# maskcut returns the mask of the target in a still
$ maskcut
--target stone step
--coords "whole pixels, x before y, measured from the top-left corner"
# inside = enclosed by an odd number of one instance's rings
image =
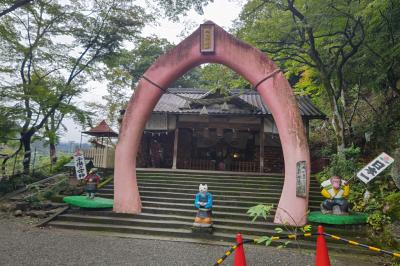
[[[275,196],[267,194],[264,194],[260,196],[242,196],[238,197],[237,195],[213,195],[213,199],[220,200],[243,200],[250,201],[258,203],[275,203],[279,201],[279,198]],[[195,193],[166,192],[160,191],[161,192],[154,191],[150,191],[140,190],[140,196],[151,197],[158,197],[162,198],[167,197],[165,198],[189,199],[194,200]],[[96,196],[108,198],[113,198],[115,194],[100,190],[99,191]],[[310,197],[310,202],[313,204],[319,204],[322,200],[321,195],[316,197]]]
[[[276,235],[275,228],[280,227],[286,230],[286,226],[273,224],[274,210],[265,220],[261,217],[253,223],[247,214],[247,210],[251,207],[261,203],[278,205],[284,180],[283,175],[269,175],[222,173],[217,172],[205,173],[191,171],[185,172],[180,171],[174,172],[168,171],[164,173],[160,171],[144,172],[138,171],[138,178],[139,189],[142,202],[142,213],[135,215],[129,214],[115,213],[110,210],[95,210],[71,209],[48,224],[51,226],[72,229],[97,231],[122,236],[131,236],[150,239],[164,238],[187,239],[203,243],[211,241],[235,243],[235,233],[240,232],[247,238],[253,238],[265,235]],[[197,211],[194,207],[194,196],[198,191],[198,183],[207,183],[213,196],[213,219],[215,230],[212,235],[203,235],[190,231]],[[328,226],[324,228],[327,232],[365,243],[366,231],[361,227],[352,226],[342,227]],[[310,210],[317,210],[322,199],[317,182],[312,179],[310,189]],[[290,242],[289,246],[308,248],[315,248],[315,238]],[[113,183],[109,183],[98,191],[97,196],[113,198],[114,190]],[[347,249],[346,245],[338,245],[338,249]],[[328,240],[330,246],[336,244]],[[287,239],[273,244],[278,245]]]
[[[256,205],[259,204],[259,201],[245,201],[240,199],[234,200],[229,200],[219,199],[219,197],[214,195],[213,199],[213,203],[218,205],[225,206],[236,206],[251,207]],[[145,196],[141,195],[141,199],[145,201],[157,201],[173,203],[183,203],[194,204],[194,198],[189,198],[159,197]],[[266,204],[266,203],[277,204],[279,200],[275,198],[271,198],[271,200],[266,201],[264,198],[262,202]],[[308,202],[312,205],[317,206],[320,204],[320,201],[310,201]]]
[[[282,189],[283,185],[281,184],[250,184],[230,183],[225,183],[221,182],[219,183],[213,182],[207,183],[209,189],[223,187],[233,189],[253,190],[264,189]],[[195,182],[186,182],[176,181],[164,180],[164,182],[160,181],[152,181],[154,180],[147,181],[139,180],[137,185],[146,186],[158,186],[169,187],[192,188],[198,188],[199,183]]]
[[[183,181],[190,182],[199,182],[205,180],[209,182],[229,182],[245,184],[269,184],[273,183],[278,184],[283,184],[284,180],[284,176],[261,176],[257,177],[239,176],[213,176],[208,174],[186,175],[177,175],[169,174],[165,175],[161,174],[154,175],[150,174],[148,175],[144,175],[138,174],[137,177],[138,180],[148,181],[153,180],[155,181],[160,180],[171,180],[185,182]],[[313,178],[310,181],[310,185],[319,187],[320,185],[318,181]]]
[[[234,178],[228,177],[215,177],[207,175],[199,176],[176,176],[170,175],[172,176],[156,175],[157,176],[152,175],[144,176],[138,175],[136,179],[144,181],[148,181],[155,180],[153,181],[166,180],[176,181],[185,182],[183,181],[190,182],[199,182],[203,181],[212,182],[229,182],[243,184],[272,184],[270,183],[283,184],[283,177],[278,178],[274,177],[267,177],[255,179],[256,178],[238,177]],[[311,182],[312,185],[316,184],[316,182]]]
[[[248,190],[271,189],[281,190],[284,184],[248,184],[244,183],[242,184],[238,183],[210,182],[207,184],[209,189],[218,188],[224,188]],[[157,186],[168,187],[193,188],[197,189],[200,183],[194,182],[188,182],[164,180],[159,181],[147,180],[139,180],[138,183],[139,186]],[[319,191],[319,187],[310,187],[311,192],[316,190]],[[115,187],[111,184],[107,186],[110,188],[114,188]]]
[[[150,208],[154,207],[161,208],[178,208],[188,210],[193,210],[194,208],[194,204],[192,203],[176,203],[157,201],[142,201],[142,206]],[[224,205],[213,204],[213,212],[216,211],[225,211],[233,213],[247,213],[248,208],[250,207],[234,206],[222,206]],[[319,206],[315,206],[309,206],[309,210],[314,211],[319,210]],[[271,215],[275,213],[274,209],[271,213]]]
[[[280,194],[282,189],[270,188],[260,188],[256,189],[236,187],[208,187],[208,191],[212,193],[213,194],[217,193],[221,191],[227,192],[244,193],[248,192],[253,193],[278,193]],[[162,186],[162,184],[157,184],[160,186],[156,186],[153,184],[139,184],[138,187],[139,187],[139,191],[142,189],[161,191],[159,190],[162,189],[166,191],[179,191],[188,192],[196,194],[198,191],[198,185],[197,187],[191,186],[176,186],[172,185],[168,186]],[[104,187],[103,190],[110,192],[114,191],[114,189],[109,187]]]
[[[166,172],[152,173],[136,172],[137,177],[138,176],[142,176],[149,177],[147,176],[161,177],[159,176],[168,177],[194,177],[192,178],[201,177],[210,177],[216,179],[220,178],[223,179],[239,179],[239,180],[244,178],[249,179],[258,179],[256,180],[268,178],[271,179],[283,180],[284,176],[280,174],[271,175],[269,174],[258,175],[246,174],[240,173],[242,174],[236,174],[233,172],[229,174],[214,173],[210,171],[205,171],[203,172],[199,171],[195,173],[182,173]]]
[[[284,181],[284,175],[274,175],[272,176],[268,175],[258,176],[236,175],[221,175],[211,174],[207,173],[198,174],[200,173],[194,174],[168,173],[147,173],[145,174],[141,173],[137,173],[137,179],[167,179],[186,180],[199,179],[204,178],[216,182],[223,180],[228,180],[234,182],[255,182]],[[314,184],[318,184],[318,182],[315,178],[311,178],[310,183]]]
[[[219,182],[221,183],[212,182],[208,182],[207,184],[210,191],[216,188],[231,188],[237,190],[255,190],[262,189],[277,190],[281,191],[283,187],[283,184],[249,184],[231,183],[227,183]],[[158,187],[163,186],[161,187],[182,188],[187,188],[198,189],[198,187],[201,182],[186,182],[165,180],[159,181],[147,181],[139,180],[138,183],[139,186],[154,186]],[[310,191],[320,191],[320,187],[314,186],[310,186]],[[109,184],[106,188],[114,189],[114,184]]]
[[[155,227],[159,226],[171,228],[191,228],[193,223],[194,217],[163,215],[165,216],[145,214],[137,215],[132,215],[124,217],[97,214],[85,214],[87,215],[70,213],[68,214],[64,214],[59,216],[58,220],[63,221],[68,221],[94,223],[98,223],[120,225],[128,225],[132,226],[139,225],[147,227]],[[235,235],[238,232],[249,234],[266,235],[277,235],[275,228],[280,228],[289,233],[300,233],[302,231],[282,225],[278,225],[273,223],[263,222],[234,222],[230,220],[213,217],[213,222],[216,232],[228,232]],[[352,237],[353,240],[363,240],[366,236],[366,232],[360,233],[360,231],[349,231],[349,232],[343,236]],[[337,234],[335,228],[326,227],[325,230],[333,234]]]
[[[165,214],[169,214],[187,216],[195,217],[197,211],[194,208],[190,209],[185,209],[169,207],[149,207],[143,206],[142,208],[142,212],[145,213]],[[234,213],[226,211],[214,211],[213,209],[213,217],[225,218],[229,218],[233,219],[242,220],[248,221],[249,219],[248,215],[244,212],[245,213]],[[268,217],[267,215],[267,221],[272,221],[273,219],[273,215],[269,215]]]
[[[231,243],[235,243],[235,234],[220,232],[215,232],[212,234],[198,234],[194,233],[189,229],[170,228],[160,227],[133,226],[123,225],[91,223],[68,221],[52,221],[50,226],[59,228],[80,230],[91,231],[112,232],[127,234],[137,234],[151,236],[166,236],[188,238],[198,238],[206,240],[222,241],[226,241]],[[315,249],[315,238],[306,239],[289,241],[287,247],[303,248],[310,249]],[[348,251],[348,246],[332,243],[328,243],[328,248],[337,251]],[[243,239],[254,239],[260,237],[259,235],[243,234]],[[289,240],[279,240],[273,242],[273,246],[281,244]],[[354,252],[362,252],[366,250],[355,249]]]
[[[191,230],[193,222],[193,218],[188,221],[169,220],[163,219],[151,220],[147,219],[129,218],[121,218],[96,216],[70,215],[66,214],[59,217],[58,221],[67,221],[83,223],[98,224],[108,224],[125,226],[136,227],[145,227],[156,228],[158,227],[174,229],[184,229]],[[241,227],[233,225],[224,225],[218,224],[218,222],[214,220],[214,233],[227,233],[233,235],[240,231],[243,234],[249,234],[262,236],[263,235],[277,235],[276,231],[272,228],[267,228],[259,229],[261,228]]]
[[[239,196],[237,197],[244,196],[252,196],[250,195],[258,196],[262,196],[267,194],[271,196],[275,196],[279,198],[281,194],[281,190],[275,189],[262,189],[256,190],[250,191],[252,190],[230,189],[225,189],[222,187],[218,188],[214,188],[209,190],[213,195],[224,195]],[[155,186],[146,186],[138,185],[140,192],[144,191],[165,192],[181,192],[190,194],[194,195],[198,193],[198,189],[194,188],[169,187]],[[310,196],[318,196],[321,194],[318,192],[310,191]],[[110,194],[113,190],[107,187],[103,187],[104,191],[108,191]]]
[[[230,174],[222,173],[218,172],[206,171],[190,173],[172,172],[171,171],[165,172],[143,172],[137,171],[137,178],[139,179],[143,178],[168,179],[174,179],[175,177],[179,180],[191,180],[191,178],[198,179],[204,178],[211,179],[211,181],[217,182],[222,180],[224,181],[241,182],[246,181],[253,182],[251,181],[257,182],[280,181],[284,181],[284,174],[259,174],[253,175],[250,173],[244,173],[235,174],[234,172],[230,172]],[[314,178],[316,177],[311,177],[310,183],[319,186],[319,182]]]

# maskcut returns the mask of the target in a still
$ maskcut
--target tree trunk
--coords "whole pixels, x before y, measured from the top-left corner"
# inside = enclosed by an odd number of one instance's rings
[[[343,154],[345,147],[345,135],[344,120],[345,122],[344,115],[344,108],[340,104],[341,98],[339,98],[339,102],[335,96],[335,91],[333,86],[329,78],[322,72],[320,72],[321,76],[322,84],[323,84],[328,95],[329,102],[332,112],[332,116],[331,121],[334,131],[336,140],[337,154]],[[339,96],[343,97],[342,92]]]
[[[51,142],[49,145],[49,149],[50,155],[51,164],[57,163],[56,162],[57,160],[56,147],[55,143]]]
[[[344,119],[343,108],[340,108],[339,103],[334,99],[336,98],[332,98],[331,102],[332,110],[332,125],[334,129],[335,133],[336,140],[337,152],[339,154],[343,154],[345,147],[345,138]]]
[[[24,174],[29,174],[30,169],[31,153],[31,136],[33,136],[29,134],[25,134],[21,139],[21,142],[23,146],[24,150],[23,169]]]

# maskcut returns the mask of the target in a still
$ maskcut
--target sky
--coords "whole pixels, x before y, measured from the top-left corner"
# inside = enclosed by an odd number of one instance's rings
[[[231,28],[233,21],[238,17],[244,2],[240,0],[214,0],[214,2],[207,5],[204,9],[204,15],[199,15],[194,11],[190,11],[187,16],[181,18],[180,22],[172,22],[164,19],[160,21],[159,26],[146,26],[143,32],[143,36],[148,36],[153,34],[166,39],[172,43],[177,44],[183,39],[182,32],[189,29],[192,31],[186,33],[189,34],[195,30],[200,24],[208,20],[210,20],[227,30]],[[92,81],[87,83],[88,92],[84,93],[81,98],[77,100],[78,102],[91,101],[102,101],[102,96],[106,94],[106,87],[104,83]],[[67,128],[69,130],[61,135],[61,142],[68,142],[73,141],[79,143],[81,140],[81,126],[70,119],[65,119],[64,124]],[[86,142],[89,138],[84,135],[82,137],[82,142]]]

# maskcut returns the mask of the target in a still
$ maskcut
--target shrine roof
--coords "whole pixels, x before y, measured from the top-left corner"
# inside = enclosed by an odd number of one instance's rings
[[[90,129],[90,130],[82,132],[82,133],[87,134],[92,136],[101,137],[118,137],[118,134],[109,127],[105,120],[102,120],[98,125],[93,128]]]
[[[251,90],[230,90],[228,97],[237,95],[236,97],[232,97],[227,101],[229,104],[229,108],[222,108],[222,103],[208,103],[196,102],[196,99],[210,99],[220,97],[215,93],[211,93],[207,90],[195,88],[169,88],[166,93],[164,93],[154,109],[154,113],[188,114],[200,114],[200,113],[205,105],[206,107],[208,115],[257,115],[261,116],[266,115],[271,115],[271,112],[264,103],[258,92]],[[308,96],[295,96],[302,116],[311,119],[325,119],[326,115],[323,113],[313,104]],[[188,100],[190,99],[194,99],[194,101]]]

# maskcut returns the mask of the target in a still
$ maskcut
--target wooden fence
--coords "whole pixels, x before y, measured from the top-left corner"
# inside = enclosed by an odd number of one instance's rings
[[[90,159],[92,160],[95,167],[102,168],[114,168],[115,152],[115,148],[105,147],[102,148],[100,147],[96,148],[92,148],[87,150],[83,150],[83,154],[85,158],[86,159]]]

